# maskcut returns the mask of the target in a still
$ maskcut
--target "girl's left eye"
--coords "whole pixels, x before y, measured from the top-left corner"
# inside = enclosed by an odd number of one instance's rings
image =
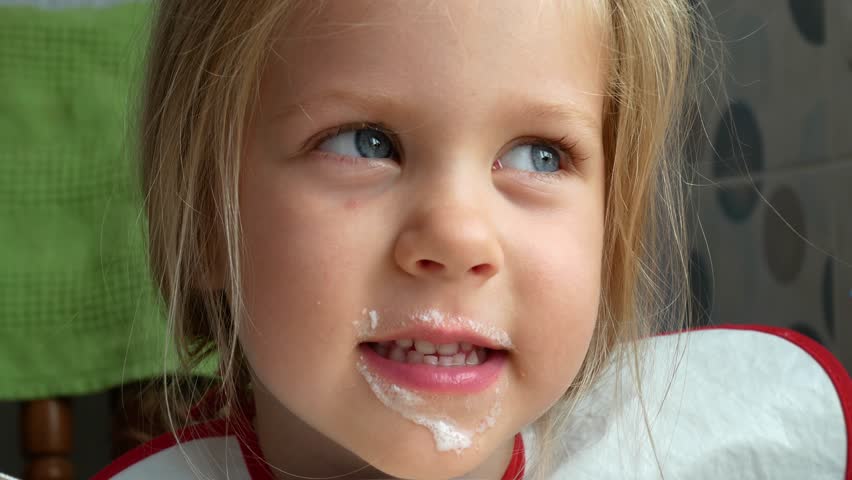
[[[342,130],[326,138],[317,148],[318,150],[328,152],[347,157],[358,157],[374,159],[390,159],[398,157],[392,140],[387,134],[375,128],[366,127],[349,130]]]
[[[531,143],[517,146],[513,148],[499,159],[495,164],[501,168],[511,167],[516,169],[530,171],[536,173],[546,173],[559,171],[561,166],[561,155],[558,150],[545,144],[539,143]]]

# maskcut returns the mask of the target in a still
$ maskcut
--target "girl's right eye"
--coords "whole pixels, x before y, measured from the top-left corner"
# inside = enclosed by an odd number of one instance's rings
[[[347,157],[356,157],[372,159],[397,159],[397,153],[393,142],[389,135],[376,128],[366,127],[347,130],[341,130],[325,138],[316,149],[321,151],[328,152]]]

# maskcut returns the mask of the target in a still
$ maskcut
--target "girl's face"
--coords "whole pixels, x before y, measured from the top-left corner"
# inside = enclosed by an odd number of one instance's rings
[[[238,334],[254,374],[258,434],[267,459],[277,467],[299,475],[336,475],[369,463],[385,473],[403,478],[444,478],[466,474],[481,478],[498,478],[508,462],[513,436],[554,404],[571,384],[586,354],[595,323],[600,293],[605,177],[601,129],[606,62],[600,28],[585,2],[344,0],[298,10],[277,41],[264,76],[240,180],[240,204],[245,248],[243,284],[248,315]],[[401,339],[399,348],[377,344]],[[448,344],[432,354],[430,343]]]

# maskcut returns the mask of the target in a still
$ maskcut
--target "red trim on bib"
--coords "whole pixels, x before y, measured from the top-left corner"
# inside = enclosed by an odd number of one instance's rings
[[[183,442],[213,437],[225,436],[229,434],[227,419],[219,419],[207,423],[188,426],[178,431],[176,435],[169,433],[163,434],[144,444],[134,448],[122,455],[92,477],[91,480],[106,480],[110,479],[124,470],[146,458],[176,445],[178,441]]]
[[[824,369],[834,385],[838,395],[846,426],[847,440],[847,460],[845,476],[846,480],[852,480],[852,380],[840,361],[823,346],[814,340],[807,336],[792,330],[782,328],[766,326],[747,326],[731,325],[724,328],[747,330],[755,330],[778,336],[795,344],[812,356]]]
[[[131,466],[151,456],[175,446],[178,441],[183,442],[213,437],[236,437],[245,463],[252,480],[271,480],[275,479],[269,466],[263,457],[259,442],[250,420],[254,415],[253,405],[249,403],[242,410],[243,414],[236,412],[232,418],[224,418],[186,427],[178,431],[176,435],[168,433],[159,436],[154,439],[127,452],[96,474],[91,480],[109,480]],[[522,437],[519,432],[515,437],[514,446],[508,467],[501,480],[522,480],[524,473],[525,455]],[[215,404],[206,397],[197,407],[207,408]],[[196,413],[201,412],[194,407]]]
[[[522,480],[525,473],[525,451],[522,436],[519,432],[515,437],[514,445],[510,461],[504,474],[500,480]]]

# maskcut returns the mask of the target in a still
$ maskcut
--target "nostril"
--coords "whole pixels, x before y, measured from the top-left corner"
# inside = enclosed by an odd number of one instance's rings
[[[470,269],[474,274],[490,276],[494,270],[494,267],[490,264],[485,263],[474,266]]]
[[[422,259],[417,261],[418,267],[424,270],[429,271],[439,271],[444,268],[440,263],[430,260],[426,259]]]

